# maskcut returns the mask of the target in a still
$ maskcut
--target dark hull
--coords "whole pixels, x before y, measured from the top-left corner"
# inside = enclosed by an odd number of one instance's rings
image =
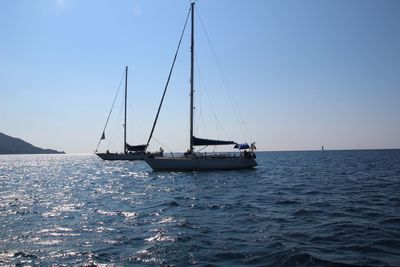
[[[256,166],[257,164],[254,158],[234,157],[186,157],[182,156],[184,157],[168,158],[157,157],[153,158],[146,158],[145,160],[148,165],[155,171],[177,171],[181,172],[194,171],[202,171],[231,170],[250,169]]]
[[[132,161],[139,160],[144,160],[147,154],[143,153],[126,154],[122,153],[96,153],[97,156],[104,160],[109,160],[113,161],[120,160]]]

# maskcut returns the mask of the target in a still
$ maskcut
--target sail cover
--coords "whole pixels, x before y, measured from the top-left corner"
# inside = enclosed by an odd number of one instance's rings
[[[234,148],[236,148],[240,150],[245,149],[247,149],[251,147],[246,143],[242,144],[235,144]]]
[[[143,151],[144,153],[145,149],[146,151],[147,145],[136,145],[132,146],[127,143],[126,144],[126,149],[129,151],[141,152]]]
[[[217,145],[224,145],[235,144],[235,142],[231,141],[216,140],[208,139],[198,138],[193,136],[193,145],[196,146],[200,146]]]

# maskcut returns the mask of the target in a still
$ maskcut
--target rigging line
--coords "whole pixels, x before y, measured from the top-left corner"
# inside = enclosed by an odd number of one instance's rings
[[[97,151],[99,146],[106,128],[111,114],[116,100],[122,83],[123,79],[125,76],[126,75],[125,70],[124,71],[119,84],[116,95],[115,96],[109,113],[104,127],[103,130],[102,136],[101,137],[96,148],[96,153]]]
[[[122,137],[121,130],[121,125],[123,130],[123,119],[124,105],[122,102],[114,108],[117,109],[113,112],[117,114],[116,119],[111,121],[109,121],[113,123],[109,126],[109,136],[107,144],[108,144],[107,149],[109,150],[113,150],[118,151],[118,149],[123,143],[121,139],[115,137],[120,133]]]
[[[118,147],[123,143],[122,141],[120,145],[120,138],[116,138],[117,134],[122,132],[121,131],[120,127],[122,123],[123,125],[123,115],[122,117],[123,111],[123,106],[121,105],[118,111],[119,111],[118,114],[117,119],[111,124],[110,124],[108,132],[109,137],[107,141],[107,150],[113,150],[118,151]]]
[[[153,136],[152,139],[154,139],[161,147],[165,147],[169,152],[173,152],[172,151],[171,147],[167,146],[164,144],[163,144]]]
[[[147,148],[152,137],[158,118],[164,99],[169,83],[172,73],[176,60],[179,50],[184,34],[189,17],[191,10],[191,8],[190,7],[186,18],[186,19],[181,35],[178,45],[169,74],[167,80],[164,90],[156,116],[153,124],[152,129],[147,142],[146,147]]]
[[[203,76],[201,72],[200,73],[200,68],[197,63],[197,67],[199,75],[199,79],[204,85],[200,88],[204,88],[204,90],[206,93],[207,98],[209,103],[210,103],[211,109],[213,113],[216,124],[216,127],[218,139],[219,139],[219,135],[218,126],[221,128],[225,136],[226,137],[231,140],[232,139],[223,126],[217,115],[212,99],[207,88],[207,85]],[[197,62],[199,61],[195,61]]]
[[[145,123],[144,124],[143,117],[145,117],[143,112],[144,108],[143,108],[139,105],[143,103],[138,97],[135,98],[134,94],[136,91],[132,90],[136,88],[131,87],[129,88],[132,88],[131,99],[128,98],[129,103],[128,104],[128,114],[130,114],[130,118],[127,123],[129,123],[129,128],[127,125],[127,132],[129,132],[129,135],[127,135],[127,141],[129,144],[128,139],[129,139],[134,143],[139,144],[135,140],[139,137],[141,132],[143,131]]]
[[[203,150],[208,147],[208,146],[209,145],[205,146],[195,152],[197,153],[201,152]]]
[[[225,84],[226,89],[228,89],[228,96],[230,100],[234,110],[236,116],[239,120],[241,123],[239,125],[241,129],[245,136],[249,136],[249,134],[245,124],[245,122],[241,113],[238,105],[233,93],[232,93],[230,85],[216,54],[215,49],[207,32],[204,24],[197,9],[196,8],[196,13],[199,19],[200,23],[201,24],[207,40],[211,48],[213,56],[215,60],[224,84]]]
[[[197,80],[198,86],[196,86],[198,93],[198,97],[195,99],[198,99],[199,107],[198,109],[196,106],[195,111],[199,110],[198,111],[198,112],[194,114],[198,114],[198,120],[196,119],[194,120],[197,125],[195,128],[196,131],[195,136],[199,136],[201,134],[200,133],[199,129],[203,127],[205,136],[208,136],[207,133],[206,123],[204,119],[203,112],[203,90],[202,89],[204,85],[203,84],[203,80],[201,75],[201,71],[198,62],[199,62],[196,55],[195,54],[195,59],[194,61],[196,65],[199,79]]]
[[[124,143],[122,138],[119,139],[113,137],[120,133],[121,138],[123,135],[122,133],[121,135],[121,130],[123,131],[125,130],[124,112],[125,107],[123,102],[121,102],[119,107],[119,111],[118,116],[119,120],[116,120],[112,134],[113,134],[112,139],[113,140],[119,140],[120,143],[118,145],[117,141],[113,144],[116,144],[118,148],[122,146],[122,147],[124,146],[123,143]]]

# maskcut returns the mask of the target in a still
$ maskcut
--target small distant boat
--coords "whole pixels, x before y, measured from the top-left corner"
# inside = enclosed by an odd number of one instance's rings
[[[322,151],[326,150],[324,149],[324,145],[322,145],[321,150]]]
[[[149,144],[135,145],[129,145],[127,142],[127,132],[126,128],[127,124],[127,90],[128,86],[127,84],[128,70],[128,66],[126,66],[124,74],[125,76],[125,85],[124,108],[124,122],[123,126],[124,130],[124,136],[123,138],[124,144],[122,153],[112,153],[107,150],[105,153],[98,153],[97,150],[101,141],[105,139],[105,131],[112,109],[111,110],[106,122],[104,129],[95,152],[97,156],[104,160],[127,160],[131,161],[136,160],[144,160],[146,156],[153,153],[145,152]],[[163,152],[160,147],[160,151],[152,154],[159,156],[163,156]]]
[[[192,1],[191,6],[191,49],[190,94],[190,145],[188,151],[181,156],[175,157],[160,157],[153,155],[149,157],[145,158],[146,163],[155,171],[201,171],[224,170],[230,170],[249,169],[255,167],[257,164],[255,160],[256,156],[254,152],[256,148],[253,142],[250,147],[248,144],[238,144],[232,141],[215,140],[198,138],[193,135],[193,114],[194,106],[193,102],[194,90],[194,26],[194,8],[195,4]],[[240,150],[244,150],[240,155],[218,154],[210,153],[212,154],[200,153],[194,151],[194,146],[209,146],[212,145],[235,145],[234,147]],[[160,105],[161,108],[162,101]]]

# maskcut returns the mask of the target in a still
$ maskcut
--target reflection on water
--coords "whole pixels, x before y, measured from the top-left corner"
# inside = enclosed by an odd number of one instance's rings
[[[104,162],[93,156],[55,155],[32,155],[0,156],[0,265],[16,264],[27,265],[72,265],[127,264],[172,265],[210,264],[230,266],[243,264],[281,266],[305,265],[334,266],[364,265],[375,266],[400,265],[400,150],[395,150],[365,151],[283,152],[258,153],[259,166],[255,170],[201,173],[153,173],[144,162]]]

